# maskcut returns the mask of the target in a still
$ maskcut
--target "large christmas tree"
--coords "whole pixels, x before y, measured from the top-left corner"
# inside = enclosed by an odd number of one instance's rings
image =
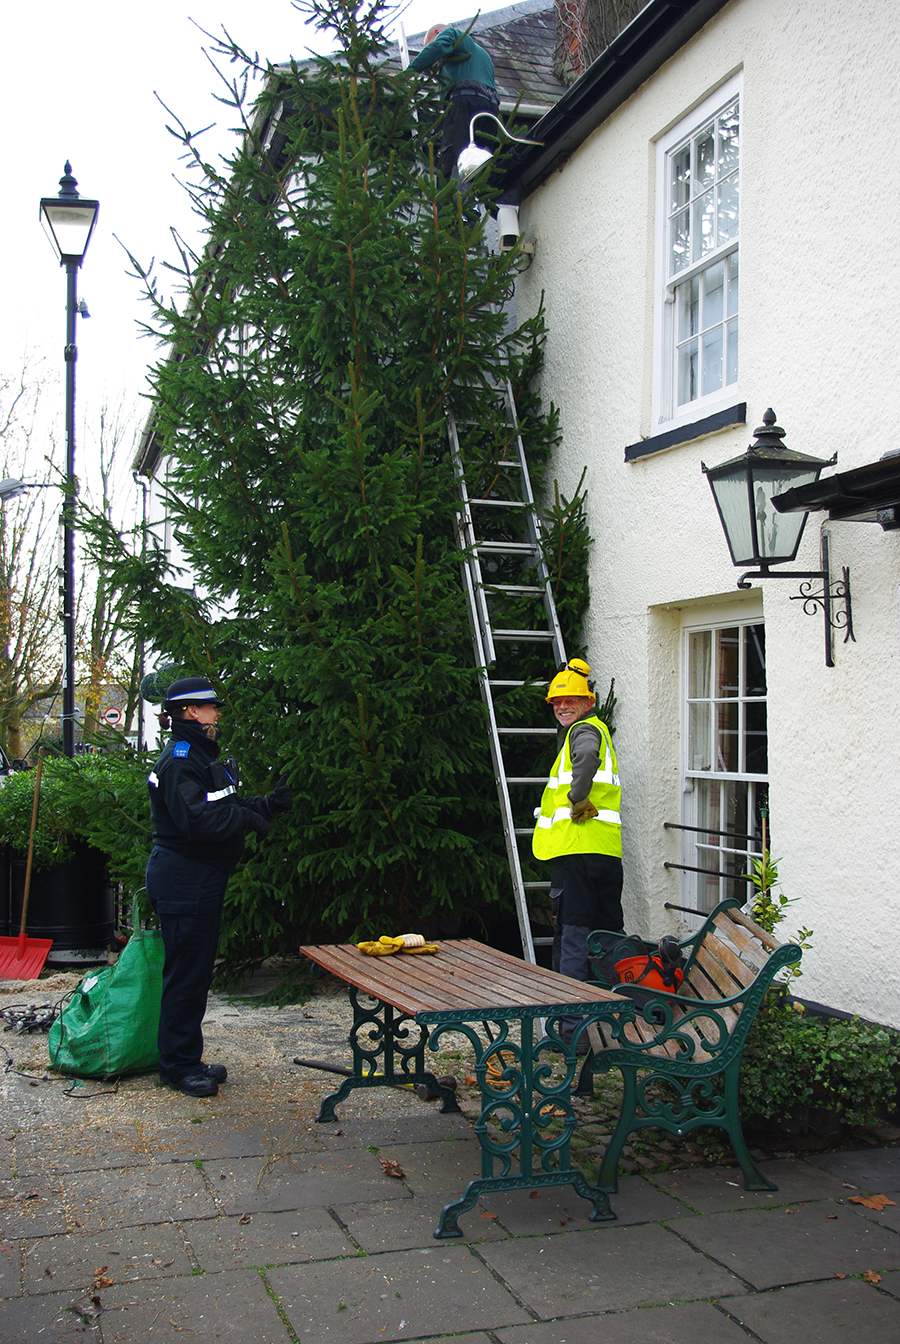
[[[433,169],[436,96],[420,78],[388,62],[381,3],[358,7],[315,2],[318,23],[335,31],[339,55],[267,70],[263,92],[246,114],[240,76],[229,101],[246,126],[237,152],[221,173],[195,156],[203,178],[192,189],[210,240],[202,257],[185,258],[180,295],[168,304],[150,282],[156,330],[172,351],[155,373],[156,428],[169,463],[170,515],[204,600],[161,582],[159,566],[146,566],[138,606],[144,637],[183,673],[209,675],[225,697],[224,737],[243,767],[242,789],[263,790],[286,771],[297,801],[232,881],[223,950],[230,959],[286,948],[303,940],[454,926],[510,901],[509,881],[455,542],[456,492],[444,417],[447,405],[474,427],[467,472],[484,475],[511,435],[491,385],[508,376],[518,401],[532,471],[538,482],[555,438],[553,419],[541,416],[530,388],[540,363],[541,318],[510,331],[504,307],[512,286],[514,258],[493,256],[485,243],[482,210]],[[559,595],[584,594],[584,567],[572,566]],[[252,67],[252,58],[225,43],[221,54]]]

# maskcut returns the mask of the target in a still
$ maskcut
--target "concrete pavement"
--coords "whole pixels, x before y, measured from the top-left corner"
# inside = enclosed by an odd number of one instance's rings
[[[152,1075],[124,1080],[117,1089],[7,1073],[0,1080],[0,1341],[4,1344],[53,1344],[78,1340],[123,1344],[227,1340],[242,1344],[388,1344],[452,1338],[455,1344],[741,1344],[833,1344],[863,1337],[866,1344],[896,1344],[900,1337],[900,1150],[887,1148],[763,1162],[779,1192],[747,1194],[734,1168],[693,1167],[624,1177],[612,1203],[618,1222],[592,1226],[586,1204],[569,1188],[488,1197],[462,1218],[463,1241],[436,1242],[432,1235],[440,1211],[479,1170],[479,1149],[467,1117],[441,1114],[406,1091],[369,1092],[344,1102],[337,1125],[316,1125],[318,1101],[335,1080],[292,1067],[293,1053],[340,1056],[341,1023],[317,1021],[314,1007],[250,1025],[259,1041],[214,1099],[197,1101],[158,1087]],[[210,1020],[208,1059],[225,1058],[237,1013],[223,999]],[[852,1200],[872,1195],[897,1201],[876,1209]],[[386,1174],[382,1161],[400,1164],[402,1179]],[[305,1026],[313,1033],[306,1050],[297,1033]],[[18,1037],[1,1039],[17,1055]]]

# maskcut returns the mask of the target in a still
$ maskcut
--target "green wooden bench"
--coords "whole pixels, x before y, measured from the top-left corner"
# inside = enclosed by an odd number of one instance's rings
[[[622,1149],[630,1133],[653,1126],[680,1137],[704,1125],[725,1128],[739,1163],[747,1190],[776,1190],[753,1161],[743,1135],[739,1111],[738,1081],[743,1047],[765,995],[780,969],[802,957],[799,945],[782,945],[742,914],[736,900],[720,902],[697,932],[679,944],[686,959],[684,981],[675,994],[654,989],[633,1015],[625,1013],[619,1021],[587,1023],[585,1029],[591,1048],[582,1070],[575,1093],[591,1094],[594,1076],[619,1068],[625,1081],[621,1113],[601,1164],[597,1186],[611,1193],[617,1190],[617,1168]],[[617,935],[597,930],[589,936],[589,950],[598,961],[607,952]],[[623,937],[622,957],[656,950],[656,944]]]

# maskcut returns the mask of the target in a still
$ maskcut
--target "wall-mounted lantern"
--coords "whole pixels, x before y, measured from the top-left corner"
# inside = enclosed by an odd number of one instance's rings
[[[752,578],[786,578],[803,580],[799,592],[791,600],[800,600],[807,615],[822,607],[825,621],[825,665],[833,667],[832,629],[844,629],[844,641],[853,640],[849,571],[844,566],[842,581],[831,584],[827,532],[822,532],[822,569],[818,571],[788,571],[769,568],[795,560],[808,513],[779,513],[773,504],[773,496],[817,481],[823,468],[836,462],[836,455],[827,461],[788,449],[783,442],[785,431],[777,425],[774,410],[765,411],[763,425],[754,431],[754,441],[742,456],[714,467],[701,466],[708,478],[734,566],[756,565],[760,567],[741,575],[737,587],[748,588]],[[813,583],[822,582],[822,592],[813,592]]]

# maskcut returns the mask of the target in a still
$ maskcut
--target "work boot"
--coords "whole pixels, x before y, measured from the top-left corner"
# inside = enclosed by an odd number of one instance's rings
[[[199,1097],[206,1097],[215,1096],[218,1091],[218,1082],[204,1071],[204,1066],[198,1065],[190,1072],[179,1077],[174,1077],[160,1073],[161,1080],[172,1089],[180,1091],[190,1096]]]
[[[218,1064],[209,1064],[202,1062],[199,1067],[199,1071],[220,1085],[226,1083],[228,1075],[227,1069],[224,1065]]]

